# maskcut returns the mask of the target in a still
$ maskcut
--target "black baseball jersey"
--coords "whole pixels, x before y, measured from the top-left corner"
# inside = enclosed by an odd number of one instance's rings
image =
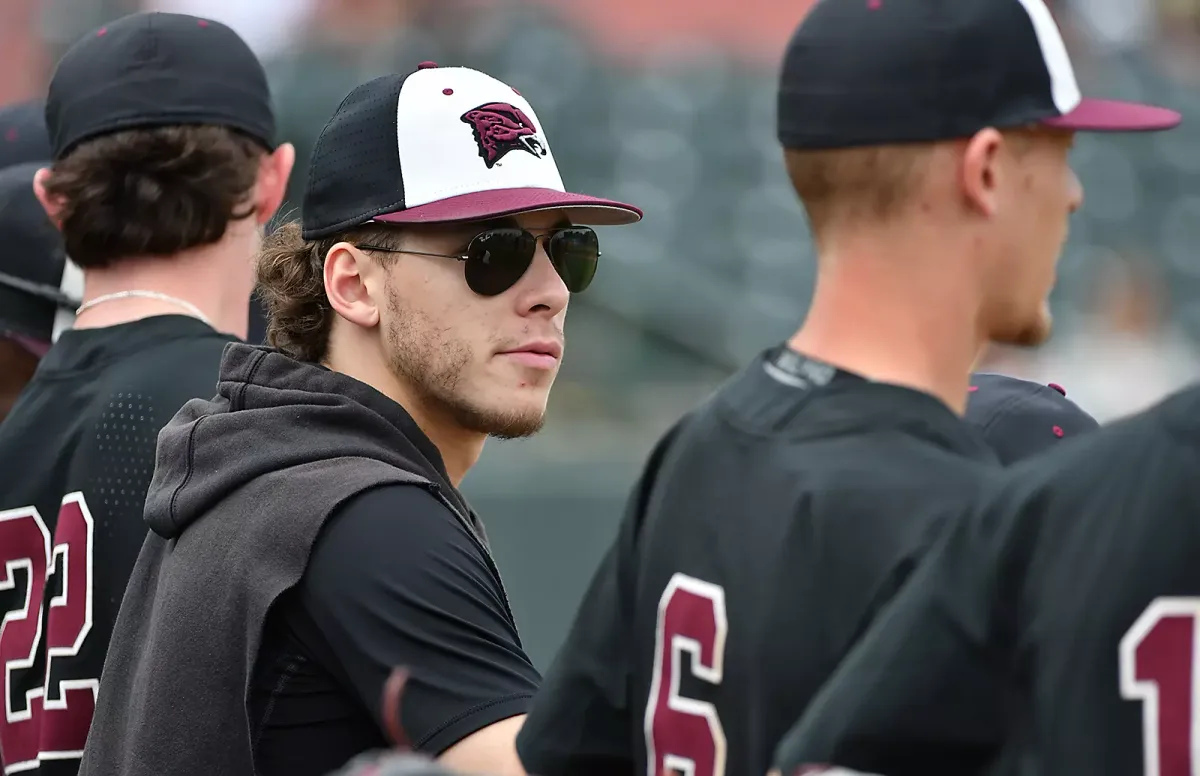
[[[0,756],[6,774],[31,772],[61,776],[75,774],[91,720],[105,653],[126,583],[147,531],[142,516],[144,498],[153,471],[157,432],[189,398],[213,395],[223,346],[232,339],[191,317],[167,315],[104,328],[66,331],[45,358],[0,430],[0,687],[5,705],[0,720]]]
[[[945,520],[958,518],[1000,466],[976,433],[933,396],[894,385],[874,383],[777,347],[761,356],[682,422],[657,446],[631,498],[619,535],[592,582],[570,634],[535,700],[517,743],[526,771],[544,776],[584,776],[588,774],[664,774],[674,769],[695,776],[766,773],[775,745],[874,614],[907,575]]]
[[[1200,523],[1200,387],[1174,396],[1148,412],[1081,438],[1050,457],[1034,458],[1012,469],[972,517],[953,526],[780,745],[777,762],[788,774],[800,763],[831,763],[892,776],[993,774],[1120,776],[1192,776],[1200,770]]]

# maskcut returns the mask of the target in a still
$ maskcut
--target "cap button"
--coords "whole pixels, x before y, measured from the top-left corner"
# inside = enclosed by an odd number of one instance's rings
[[[438,67],[437,63],[432,61],[423,61],[418,66],[418,70],[433,69]]]

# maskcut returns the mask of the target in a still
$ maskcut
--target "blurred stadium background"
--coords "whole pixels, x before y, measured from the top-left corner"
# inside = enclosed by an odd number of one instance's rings
[[[544,669],[559,644],[580,596],[622,513],[625,495],[652,443],[667,426],[758,350],[792,332],[807,306],[814,268],[805,222],[785,178],[774,134],[774,75],[786,39],[812,0],[71,0],[3,0],[0,4],[0,103],[42,95],[52,63],[73,39],[106,20],[133,10],[176,10],[216,18],[238,29],[268,64],[284,138],[297,144],[301,172],[315,136],[351,87],[385,72],[412,70],[422,59],[482,69],[521,89],[537,109],[569,187],[640,204],[647,218],[638,226],[602,230],[604,262],[592,290],[573,301],[567,329],[569,346],[545,432],[530,441],[491,443],[463,488],[486,520],[529,652]],[[1053,3],[1086,89],[1178,107],[1186,117],[1182,130],[1152,137],[1083,137],[1075,158],[1088,200],[1074,224],[1053,301],[1058,324],[1055,342],[1037,352],[994,351],[986,368],[1063,384],[1072,398],[1104,421],[1142,408],[1200,373],[1200,0],[1063,0]],[[303,172],[293,178],[293,207],[298,207]]]

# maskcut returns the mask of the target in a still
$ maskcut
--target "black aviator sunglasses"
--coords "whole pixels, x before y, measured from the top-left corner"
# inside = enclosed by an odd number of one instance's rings
[[[359,243],[359,249],[456,259],[465,262],[465,276],[468,287],[475,293],[485,297],[499,295],[517,283],[531,265],[539,239],[546,239],[546,251],[554,268],[571,293],[580,293],[589,286],[596,272],[600,252],[597,234],[589,227],[572,226],[549,229],[546,234],[536,235],[524,229],[507,227],[487,229],[471,239],[463,254],[443,254],[401,249],[393,249]]]

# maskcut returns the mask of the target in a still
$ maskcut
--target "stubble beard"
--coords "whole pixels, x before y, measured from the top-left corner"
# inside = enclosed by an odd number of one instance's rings
[[[440,326],[424,314],[404,309],[403,303],[390,287],[387,299],[393,319],[386,332],[389,367],[393,374],[413,391],[417,400],[434,411],[449,417],[463,429],[501,439],[514,439],[532,436],[544,425],[544,413],[539,409],[528,411],[484,407],[462,395],[463,377],[474,356],[469,346],[453,337],[452,328]]]

